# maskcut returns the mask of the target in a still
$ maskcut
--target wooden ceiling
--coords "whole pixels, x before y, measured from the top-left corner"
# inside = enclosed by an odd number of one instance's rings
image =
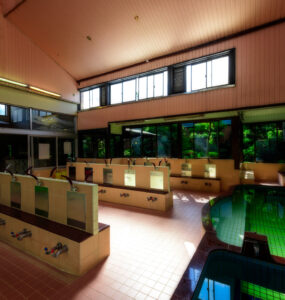
[[[2,0],[4,6],[11,8],[11,1],[18,6],[8,14],[7,18],[12,22],[34,42],[77,80],[107,72],[138,63],[214,40],[285,17],[285,0],[160,0],[37,0],[27,0],[22,2],[15,0]]]

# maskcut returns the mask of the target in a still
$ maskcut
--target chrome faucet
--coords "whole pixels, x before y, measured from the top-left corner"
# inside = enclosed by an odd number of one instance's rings
[[[19,241],[26,237],[31,237],[32,235],[31,231],[30,231],[26,229],[24,229],[24,230],[20,232],[15,234],[14,232],[11,232],[11,236],[15,238],[17,238],[18,241],[19,239]]]
[[[20,236],[17,237],[17,241],[18,239],[19,241],[26,237],[31,237],[32,235],[31,231],[30,231],[26,229],[24,229],[22,233],[18,235]]]
[[[68,250],[68,249],[67,245],[63,245],[60,249],[57,250],[52,253],[52,256],[56,258],[63,253],[67,252]]]
[[[49,251],[47,247],[44,248],[45,254],[50,255],[48,254],[53,254],[56,250],[60,250],[63,246],[62,247],[62,243],[58,242],[60,243],[55,244],[57,245],[55,246]]]
[[[5,225],[6,223],[6,221],[4,219],[0,218],[0,225]]]

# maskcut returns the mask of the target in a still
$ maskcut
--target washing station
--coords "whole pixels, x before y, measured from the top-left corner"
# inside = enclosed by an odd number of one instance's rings
[[[99,190],[99,200],[102,201],[115,203],[161,211],[166,211],[173,206],[172,192],[170,190],[170,172],[168,166],[159,164],[152,163],[149,165],[138,165],[134,164],[134,161],[128,160],[124,164],[112,163],[112,159],[97,163],[84,161],[85,162],[71,162],[67,163],[67,176],[72,177],[77,181],[86,182],[91,182],[98,184]]]
[[[32,174],[32,170],[28,169],[25,175],[17,175],[8,170],[0,173],[0,239],[4,242],[13,246],[61,270],[74,275],[82,275],[109,255],[110,251],[110,226],[98,222],[98,185],[83,182],[74,184],[70,178],[60,179],[37,177]]]

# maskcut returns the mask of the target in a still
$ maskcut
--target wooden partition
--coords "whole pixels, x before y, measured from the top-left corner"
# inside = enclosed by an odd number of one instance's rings
[[[162,165],[169,164],[170,180],[170,186],[172,190],[177,189],[192,190],[204,192],[216,192],[229,190],[231,186],[240,184],[240,170],[234,168],[234,160],[230,159],[198,159],[160,158],[138,158],[134,159],[130,159],[135,163],[135,167],[141,166],[147,163],[153,163],[157,165],[161,164],[162,168],[166,168]],[[205,177],[205,167],[207,164],[216,165],[216,174],[215,178],[209,178]],[[182,175],[182,165],[186,163],[191,164],[191,177],[186,177]],[[129,159],[127,158],[120,158],[121,162],[126,165]]]
[[[16,247],[21,250],[34,256],[66,272],[76,275],[80,275],[86,272],[108,256],[110,252],[110,229],[108,225],[98,223],[98,186],[94,184],[76,182],[73,187],[72,191],[69,183],[65,180],[52,179],[39,177],[37,182],[32,176],[20,175],[15,175],[14,179],[10,174],[4,173],[0,173],[0,216],[6,223],[0,226],[0,239]],[[77,216],[78,202],[70,200],[70,194],[72,199],[77,195],[84,200],[85,218],[85,228],[78,227],[79,221],[71,223],[71,214]],[[48,215],[44,216],[40,215],[36,209],[36,191],[39,187],[39,192],[43,187],[48,202]],[[11,206],[11,200],[14,200],[14,195],[11,191],[11,183],[16,183],[20,184],[20,206],[17,208]],[[60,243],[66,251],[60,252],[58,257],[53,257],[52,253],[47,252]],[[21,239],[18,238],[24,228],[31,234]]]
[[[104,169],[108,169],[112,170],[113,176],[113,185],[118,186],[125,186],[124,181],[124,175],[126,170],[134,170],[136,177],[136,188],[151,189],[150,182],[150,176],[151,172],[155,171],[163,173],[163,191],[170,191],[170,183],[169,178],[170,174],[169,172],[169,168],[164,166],[162,167],[147,166],[139,165],[130,166],[126,165],[113,164],[109,164],[89,163],[78,162],[74,163],[67,163],[67,176],[69,176],[69,167],[76,167],[76,181],[85,181],[85,168],[91,168],[93,171],[93,182],[99,184],[104,184],[103,173]]]
[[[173,204],[172,194],[170,191],[170,173],[169,168],[165,166],[155,167],[153,165],[149,166],[137,165],[127,165],[113,164],[113,159],[111,164],[91,163],[85,162],[67,163],[67,173],[69,177],[71,168],[75,168],[75,180],[80,181],[85,181],[86,178],[85,169],[93,170],[92,181],[99,185],[99,200],[104,201],[152,209],[156,210],[165,211],[174,205]],[[125,181],[125,173],[128,172],[135,174],[135,184],[131,186],[127,185]],[[112,174],[112,182],[108,182],[104,181],[104,172],[109,170]],[[159,176],[158,180],[161,185],[160,187],[155,185],[156,176]]]

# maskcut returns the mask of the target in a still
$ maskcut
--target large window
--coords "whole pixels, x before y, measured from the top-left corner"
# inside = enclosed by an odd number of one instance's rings
[[[251,162],[277,162],[281,163],[285,162],[285,122],[270,122],[272,123],[249,124],[243,124],[243,160]]]
[[[170,94],[183,93],[187,92],[190,93],[219,86],[231,85],[235,83],[235,49],[225,50],[225,51],[198,58],[159,69],[153,70],[146,73],[139,74],[99,84],[96,87],[92,86],[90,90],[82,89],[81,94],[81,109],[88,109],[92,107],[96,107],[102,105],[113,105],[128,102],[155,98],[164,97]]]
[[[100,105],[100,87],[96,88],[82,92],[81,93],[81,109],[85,110],[93,107],[99,107]]]
[[[85,131],[79,132],[78,138],[79,140],[79,157],[86,158],[105,158],[106,156],[106,139],[107,133],[105,129],[99,129],[95,130]]]
[[[111,89],[110,104],[118,104],[124,102],[140,100],[149,98],[167,96],[168,91],[167,87],[168,87],[167,71],[162,72],[146,76],[138,77],[130,80],[126,80],[118,83],[111,84],[110,91]]]
[[[2,172],[9,165],[9,169],[16,173],[24,174],[24,172],[28,166],[28,139],[26,135],[22,135],[0,134],[1,145],[0,150],[0,168]]]
[[[231,143],[231,120],[223,120],[219,121],[187,123],[183,123],[181,128],[182,142],[182,157],[187,158],[203,158],[207,157],[218,158],[231,158],[231,152],[232,148]]]
[[[0,116],[6,116],[7,112],[6,107],[6,105],[2,104],[0,104]]]
[[[222,57],[213,59],[206,59],[205,61],[191,64],[186,67],[187,92],[197,91],[198,90],[222,85],[226,85],[230,83],[229,72],[229,55],[227,55]]]

